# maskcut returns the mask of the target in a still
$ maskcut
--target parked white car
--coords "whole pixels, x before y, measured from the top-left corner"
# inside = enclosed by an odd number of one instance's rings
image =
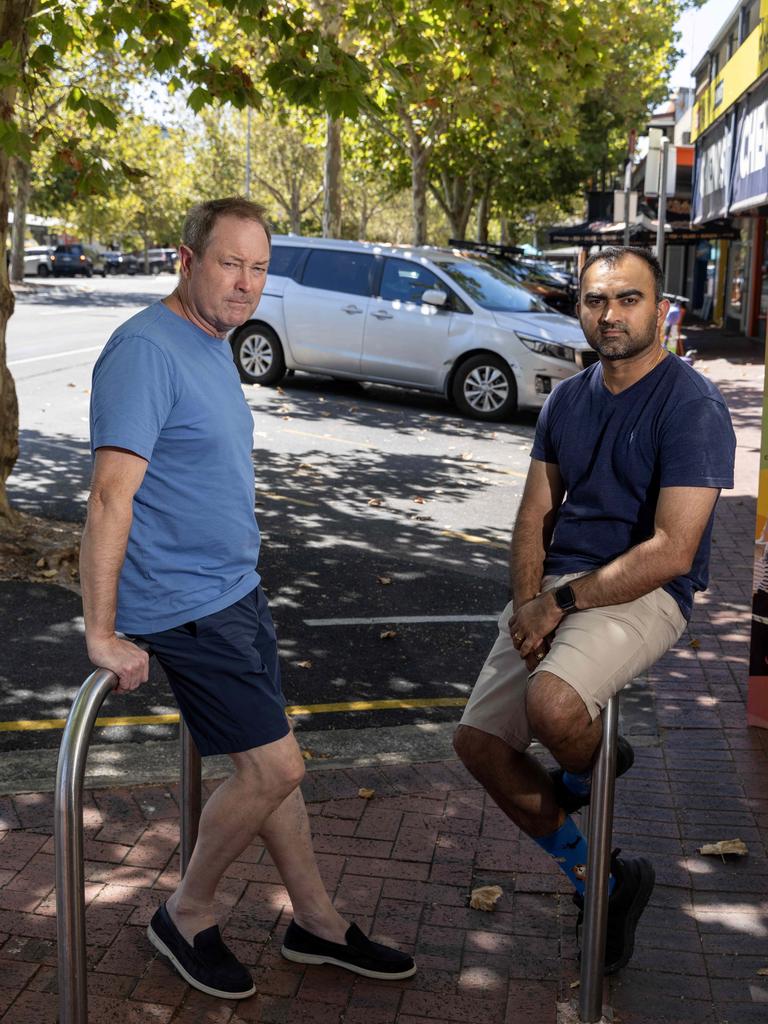
[[[42,247],[30,247],[25,249],[24,254],[24,275],[35,275],[41,277],[48,277],[52,272],[51,254],[55,251],[52,246]]]
[[[486,260],[449,249],[405,247],[324,239],[275,236],[266,287],[254,317],[229,337],[242,381],[266,385],[278,383],[289,369],[329,375],[335,378],[383,383],[445,394],[464,413],[483,420],[506,420],[520,407],[539,408],[554,385],[597,360],[575,319],[556,313]]]

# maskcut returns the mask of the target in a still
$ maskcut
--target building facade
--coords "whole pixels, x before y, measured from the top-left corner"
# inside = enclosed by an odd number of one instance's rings
[[[707,256],[706,285],[711,302],[711,317],[745,334],[765,341],[768,312],[768,233],[765,226],[768,213],[768,0],[746,0],[736,5],[694,70],[695,94],[691,125],[691,141],[695,143],[695,158],[691,222],[705,231],[708,224],[726,221],[735,229],[735,239],[714,241]]]

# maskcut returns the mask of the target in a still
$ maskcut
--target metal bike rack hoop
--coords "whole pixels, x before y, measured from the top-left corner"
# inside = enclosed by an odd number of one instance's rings
[[[117,676],[112,671],[97,669],[81,685],[67,719],[58,756],[54,816],[59,998],[59,1024],[88,1024],[86,936],[85,923],[82,806],[83,779],[91,736],[98,713],[106,697],[118,684]],[[200,755],[183,721],[180,725],[181,757],[181,874],[185,871],[196,842],[201,806]]]
[[[610,851],[612,835],[618,726],[619,697],[611,697],[602,714],[603,734],[597,760],[594,766],[589,815],[587,879],[584,904],[579,1005],[579,1016],[582,1024],[593,1024],[602,1020],[602,1001],[608,901],[607,887],[610,868]]]

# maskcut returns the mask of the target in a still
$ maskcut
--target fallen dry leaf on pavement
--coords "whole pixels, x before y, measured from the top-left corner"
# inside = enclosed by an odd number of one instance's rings
[[[275,390],[277,391],[275,392],[283,397],[286,393],[283,388],[278,386]]]
[[[503,889],[499,886],[484,886],[476,888],[472,891],[470,899],[470,907],[474,909],[490,912],[494,911],[496,904],[503,894]]]
[[[424,497],[418,496],[416,496],[412,499],[413,503],[420,504],[425,504],[426,500]]]
[[[692,649],[697,650],[701,647],[701,642],[695,638],[691,640],[689,645]]]
[[[369,800],[375,795],[375,790],[363,787],[358,790],[358,796],[363,799]]]
[[[380,639],[390,639],[394,638],[399,634],[394,630],[385,630],[380,633]]]
[[[297,663],[297,667],[305,669],[309,669],[313,667],[313,662],[310,660],[304,660]]]
[[[383,505],[383,501],[377,498],[373,498],[368,501],[368,505],[372,507],[379,507]]]
[[[377,582],[382,585],[389,585],[393,582],[391,578],[387,576],[377,576]]]
[[[736,838],[703,845],[698,851],[701,855],[710,856],[722,856],[727,855],[746,856],[749,851],[745,843],[740,839]]]
[[[460,459],[464,461],[470,461],[473,457],[473,452],[462,452],[460,455]]]

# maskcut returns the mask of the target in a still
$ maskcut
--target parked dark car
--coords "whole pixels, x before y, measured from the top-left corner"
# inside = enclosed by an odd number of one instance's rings
[[[94,273],[106,276],[106,267],[103,256],[95,250],[80,243],[70,243],[57,245],[51,257],[53,277],[83,275],[87,277],[92,277]]]
[[[481,243],[465,240],[450,239],[449,244],[474,254],[482,254],[524,288],[539,298],[556,311],[568,316],[574,316],[577,293],[575,288],[548,274],[529,262],[520,258],[523,250],[518,247],[488,243]]]
[[[106,272],[111,275],[122,274],[134,275],[140,271],[140,267],[138,259],[132,254],[119,251],[110,250],[103,254]]]

